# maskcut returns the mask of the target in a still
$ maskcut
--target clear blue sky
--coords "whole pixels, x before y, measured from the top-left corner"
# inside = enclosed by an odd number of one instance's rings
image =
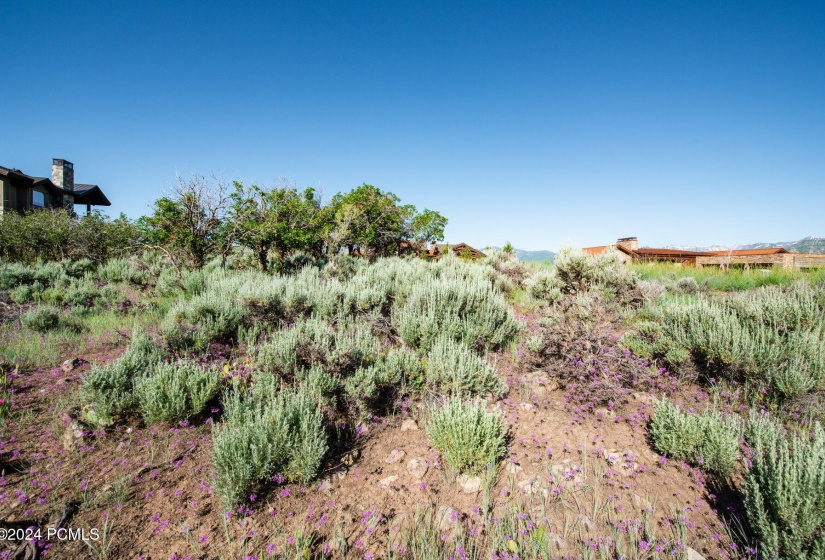
[[[523,249],[557,249],[561,244],[596,245],[634,234],[647,246],[793,240],[808,235],[825,236],[825,2],[480,2],[152,2],[29,2],[6,0],[1,6],[0,164],[47,176],[53,156],[75,162],[76,181],[99,184],[114,203],[109,212],[139,217],[180,171],[221,172],[226,178],[269,183],[284,175],[302,186],[321,187],[328,196],[366,182],[398,194],[404,202],[439,210],[449,218],[447,240],[483,246],[509,241]]]

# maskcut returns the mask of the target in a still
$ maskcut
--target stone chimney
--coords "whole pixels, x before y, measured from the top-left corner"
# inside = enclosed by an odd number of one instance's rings
[[[73,164],[67,160],[59,159],[53,159],[52,170],[52,182],[58,187],[70,192],[74,192],[74,173]],[[74,196],[67,194],[63,194],[63,205],[72,211],[74,207]]]
[[[638,249],[638,241],[636,237],[629,237],[623,238],[618,239],[616,245],[621,246],[630,251],[634,251]]]

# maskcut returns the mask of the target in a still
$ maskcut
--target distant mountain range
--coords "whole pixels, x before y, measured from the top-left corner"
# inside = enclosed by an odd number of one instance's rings
[[[552,262],[556,253],[547,250],[531,251],[523,250],[519,249],[515,249],[516,255],[520,261],[545,261]],[[490,247],[490,249],[499,250],[502,248],[500,247]]]
[[[756,243],[744,245],[715,245],[703,247],[691,246],[667,246],[664,248],[690,251],[717,251],[738,250],[772,248],[784,248],[791,252],[804,253],[814,253],[825,254],[825,238],[809,236],[797,241],[765,243]]]

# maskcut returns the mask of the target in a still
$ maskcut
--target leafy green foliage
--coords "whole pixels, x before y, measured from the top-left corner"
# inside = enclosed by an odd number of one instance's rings
[[[444,231],[448,222],[447,218],[434,210],[425,209],[420,213],[416,214],[412,217],[410,225],[410,238],[420,244],[425,248],[432,243],[444,240]]]
[[[461,400],[460,398],[453,398],[432,408],[427,432],[431,445],[441,453],[446,461],[455,472],[477,474],[490,467],[494,467],[506,450],[505,439],[507,428],[500,414],[487,413],[481,404]]]
[[[141,239],[144,243],[164,250],[175,263],[184,263],[191,268],[200,268],[206,263],[207,259],[219,249],[222,239],[219,233],[227,211],[228,197],[225,183],[218,177],[208,178],[194,174],[190,179],[184,179],[178,175],[178,183],[171,188],[169,194],[155,201],[152,214],[139,219],[137,223]]]
[[[9,261],[32,264],[38,261],[60,261],[71,258],[82,269],[84,261],[99,263],[130,249],[135,243],[137,232],[134,225],[123,215],[113,220],[98,212],[76,219],[64,208],[38,210],[21,215],[15,212],[6,212],[0,216],[0,256]],[[78,275],[76,270],[71,272],[72,276]]]
[[[231,197],[230,215],[227,221],[232,229],[232,234],[237,242],[253,251],[257,258],[260,270],[266,272],[268,265],[267,259],[270,249],[276,253],[280,266],[288,254],[294,251],[320,252],[323,241],[324,222],[327,212],[322,210],[320,202],[313,189],[309,188],[300,193],[293,187],[286,187],[266,189],[256,185],[248,187],[239,182],[234,182],[235,189]]]
[[[345,194],[340,193],[334,196],[331,203],[331,210],[334,216],[335,224],[334,229],[331,233],[331,239],[334,246],[347,248],[350,254],[357,251],[374,256],[387,256],[397,251],[400,244],[405,238],[415,211],[414,206],[399,206],[400,198],[390,192],[384,192],[372,185],[364,184]]]
[[[213,459],[216,477],[215,485],[216,491],[227,507],[237,504],[252,484],[267,477],[278,474],[291,481],[308,482],[316,475],[327,449],[327,442],[322,423],[323,417],[314,397],[304,390],[282,389],[272,376],[263,375],[256,378],[253,388],[245,394],[238,390],[229,391],[224,400],[224,419],[213,428]]]

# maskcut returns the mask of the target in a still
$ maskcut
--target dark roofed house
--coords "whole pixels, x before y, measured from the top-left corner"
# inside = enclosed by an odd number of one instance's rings
[[[110,202],[98,185],[78,184],[74,183],[74,168],[71,162],[61,159],[54,159],[52,165],[52,177],[48,178],[30,176],[17,169],[0,166],[0,213],[13,210],[23,212],[44,208],[66,208],[73,212],[75,204],[86,205],[87,215],[91,212],[91,206],[111,206]]]

